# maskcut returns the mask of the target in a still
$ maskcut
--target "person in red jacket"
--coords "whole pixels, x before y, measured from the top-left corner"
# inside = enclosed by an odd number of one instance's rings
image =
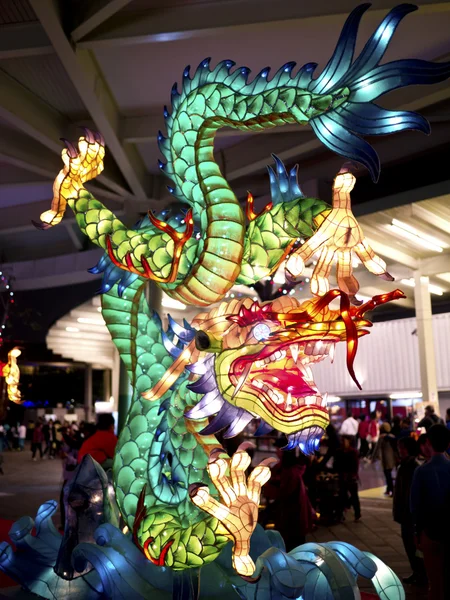
[[[369,422],[366,418],[366,414],[362,414],[358,416],[360,420],[358,431],[358,436],[360,440],[360,458],[364,458],[368,455],[369,449],[369,445],[367,440],[367,436],[369,432]]]
[[[97,431],[83,443],[78,453],[78,463],[80,463],[84,456],[88,454],[106,469],[112,466],[112,462],[117,442],[117,437],[114,433],[114,417],[110,414],[100,414],[98,418],[97,427]]]

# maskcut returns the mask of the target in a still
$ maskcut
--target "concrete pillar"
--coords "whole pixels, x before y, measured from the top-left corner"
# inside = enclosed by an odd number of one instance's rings
[[[109,369],[104,369],[103,372],[103,390],[104,394],[103,401],[105,402],[109,402],[111,397],[111,370]]]
[[[422,401],[425,405],[432,405],[438,415],[439,413],[439,405],[437,389],[436,367],[432,326],[432,316],[431,301],[429,289],[429,278],[421,275],[419,271],[414,271],[415,286],[414,290],[418,340],[419,344],[419,356],[421,383]]]
[[[93,406],[92,383],[92,365],[87,363],[86,363],[85,367],[84,390],[84,398],[85,416],[85,420],[89,422],[93,420]]]

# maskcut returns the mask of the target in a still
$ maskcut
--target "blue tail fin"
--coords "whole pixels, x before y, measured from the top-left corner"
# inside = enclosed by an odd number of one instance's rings
[[[374,149],[359,135],[382,135],[404,130],[418,130],[428,134],[430,130],[429,124],[425,118],[414,112],[386,110],[376,105],[372,101],[388,92],[401,87],[418,84],[435,84],[450,77],[450,62],[442,63],[433,63],[428,61],[412,59],[399,60],[379,65],[398,25],[405,15],[416,10],[416,6],[409,4],[402,4],[394,8],[385,18],[368,41],[359,56],[353,61],[354,48],[360,19],[370,5],[365,3],[355,9],[347,19],[332,57],[319,77],[311,81],[308,90],[317,94],[332,94],[347,87],[350,91],[348,101],[324,114],[311,120],[311,125],[318,138],[329,148],[335,152],[360,163],[367,167],[374,181],[379,177],[379,158]]]

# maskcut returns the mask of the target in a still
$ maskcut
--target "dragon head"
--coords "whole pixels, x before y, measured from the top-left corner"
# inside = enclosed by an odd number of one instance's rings
[[[336,342],[347,343],[347,368],[358,386],[353,367],[359,337],[369,333],[366,328],[371,326],[371,322],[364,319],[364,314],[378,305],[404,296],[399,290],[379,296],[358,307],[351,306],[347,295],[339,290],[333,290],[324,296],[301,303],[291,297],[283,297],[262,305],[249,299],[224,303],[206,315],[200,315],[193,323],[197,330],[195,343],[198,351],[207,353],[205,359],[188,366],[189,371],[201,376],[188,387],[203,396],[199,403],[185,414],[188,418],[197,419],[215,416],[201,434],[213,434],[225,428],[224,438],[234,437],[254,418],[261,418],[260,433],[274,429],[287,435],[290,448],[298,445],[305,454],[314,451],[329,421],[326,398],[317,388],[310,366],[329,357],[333,358]],[[336,310],[329,308],[330,301],[340,297],[340,308]]]

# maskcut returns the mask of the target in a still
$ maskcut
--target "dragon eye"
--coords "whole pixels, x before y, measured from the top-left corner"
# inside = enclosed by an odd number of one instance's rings
[[[271,330],[270,326],[265,323],[259,323],[254,327],[252,331],[254,338],[258,341],[266,340],[270,337],[271,331]]]

